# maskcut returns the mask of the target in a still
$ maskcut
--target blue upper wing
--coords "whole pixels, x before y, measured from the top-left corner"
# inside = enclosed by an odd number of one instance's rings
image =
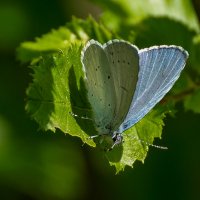
[[[150,48],[139,50],[139,75],[135,93],[134,94],[130,108],[124,121],[121,125],[118,130],[120,133],[131,127],[147,114],[164,96],[172,87],[177,79],[179,78],[180,74],[184,67],[186,63],[187,57],[188,59],[188,54],[183,48],[175,46],[156,46]]]

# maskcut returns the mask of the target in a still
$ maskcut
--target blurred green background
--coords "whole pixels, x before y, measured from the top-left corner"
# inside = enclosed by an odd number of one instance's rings
[[[143,200],[156,199],[168,199],[193,200],[200,199],[200,124],[200,116],[191,112],[184,112],[182,105],[178,105],[177,109],[178,111],[175,118],[169,117],[165,118],[165,124],[162,141],[156,141],[156,144],[168,146],[169,150],[165,151],[151,147],[144,165],[137,161],[133,169],[127,167],[125,171],[116,176],[114,168],[110,167],[105,157],[97,151],[82,145],[81,141],[77,138],[70,137],[58,131],[55,134],[51,132],[45,132],[38,130],[38,126],[26,113],[24,109],[26,97],[25,92],[28,85],[31,81],[30,70],[26,66],[22,66],[16,59],[16,49],[22,41],[32,40],[36,37],[48,32],[53,28],[57,28],[62,25],[71,20],[72,15],[83,18],[92,13],[97,19],[102,11],[96,6],[85,0],[45,0],[41,1],[37,0],[8,0],[4,2],[0,1],[0,44],[1,58],[0,62],[1,66],[0,75],[0,199],[48,199],[52,200],[73,199],[139,199]],[[194,7],[198,12],[198,1],[195,1]]]

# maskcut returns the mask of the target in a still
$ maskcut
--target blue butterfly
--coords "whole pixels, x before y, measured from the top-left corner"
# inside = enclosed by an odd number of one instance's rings
[[[146,115],[164,96],[172,87],[178,78],[186,63],[189,54],[181,47],[171,45],[155,46],[139,50],[137,47],[125,41],[114,39],[102,45],[98,42],[94,40],[88,41],[81,54],[81,60],[85,77],[84,79],[86,84],[88,99],[91,105],[96,129],[99,135],[110,135],[113,141],[113,145],[111,148],[120,143],[121,143],[123,138],[122,133],[134,125]]]

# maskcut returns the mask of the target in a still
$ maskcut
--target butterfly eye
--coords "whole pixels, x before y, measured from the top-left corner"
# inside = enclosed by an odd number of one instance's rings
[[[123,129],[125,129],[129,126],[126,124],[125,124],[123,125]]]

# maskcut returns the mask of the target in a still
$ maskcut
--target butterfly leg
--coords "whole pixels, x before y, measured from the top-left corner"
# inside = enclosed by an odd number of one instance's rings
[[[98,135],[93,135],[88,137],[88,139],[91,139],[99,137],[109,135],[107,134],[96,134]]]
[[[91,139],[96,138],[100,136],[102,136],[98,134],[98,135],[89,136],[88,139]]]
[[[113,145],[106,151],[111,151],[115,146],[121,144],[123,141],[123,136],[119,133],[113,133],[112,139],[113,141]]]

